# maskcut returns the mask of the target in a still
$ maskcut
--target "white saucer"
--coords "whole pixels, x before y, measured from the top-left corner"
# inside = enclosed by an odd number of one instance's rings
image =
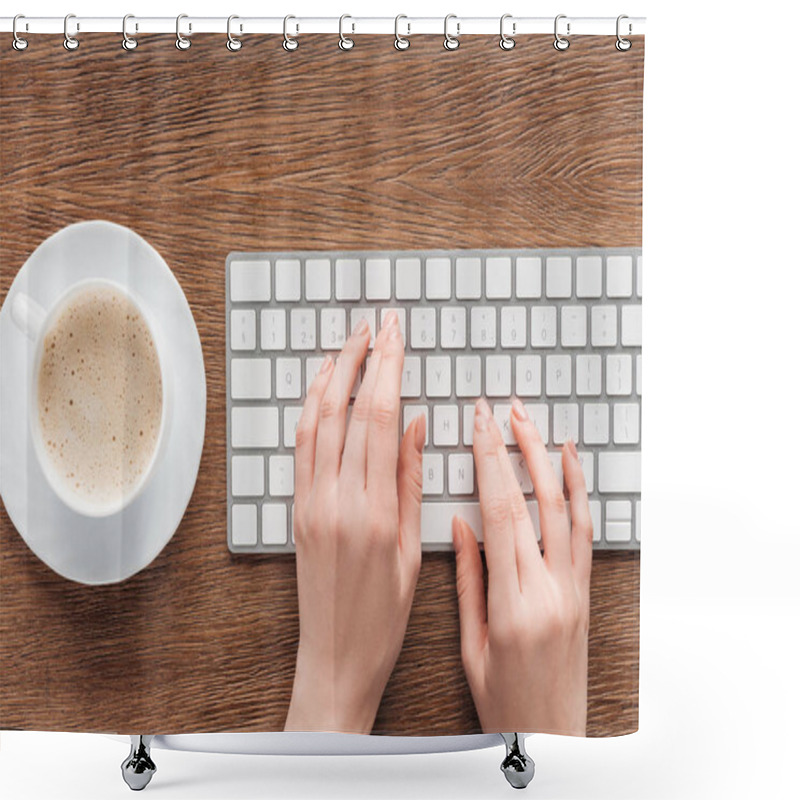
[[[0,310],[0,494],[13,524],[32,551],[59,575],[77,582],[94,585],[121,582],[144,568],[158,555],[177,529],[191,498],[199,468],[205,432],[206,402],[205,372],[200,340],[186,296],[165,261],[144,239],[125,227],[104,221],[91,221],[68,226],[42,243],[20,269]],[[57,496],[45,478],[33,447],[27,410],[34,345],[11,320],[11,309],[16,292],[24,292],[47,312],[62,293],[77,281],[104,278],[129,287],[138,297],[154,327],[160,326],[166,346],[163,356],[166,374],[172,374],[172,419],[162,455],[143,491],[120,513],[93,519],[70,510]]]

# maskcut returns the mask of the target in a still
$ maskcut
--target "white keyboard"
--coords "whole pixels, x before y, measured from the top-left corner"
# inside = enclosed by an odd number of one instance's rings
[[[587,483],[596,549],[638,549],[641,537],[641,250],[628,248],[599,250],[230,253],[226,265],[228,472],[228,547],[234,553],[294,552],[292,524],[295,431],[305,394],[327,352],[339,350],[359,319],[366,318],[374,335],[388,309],[397,309],[406,347],[401,394],[403,428],[421,412],[428,418],[428,437],[423,457],[422,543],[425,550],[451,549],[451,519],[456,512],[469,521],[480,540],[482,529],[472,450],[475,399],[486,397],[501,428],[538,534],[538,510],[531,479],[513,436],[509,420],[512,396],[519,396],[542,435],[557,473],[561,474],[560,446],[570,437],[576,443]]]

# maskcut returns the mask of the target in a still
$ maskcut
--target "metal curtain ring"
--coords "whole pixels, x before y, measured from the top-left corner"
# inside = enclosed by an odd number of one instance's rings
[[[346,14],[340,17],[339,24],[339,35],[340,37],[338,45],[341,50],[346,51],[351,50],[354,46],[354,39],[344,36],[343,30],[344,20],[353,18],[350,15]]]
[[[629,19],[627,15],[621,15],[617,17],[616,26],[616,32],[617,40],[615,45],[617,50],[623,52],[631,49],[632,43],[630,40],[622,37],[620,31],[620,24],[622,20]],[[631,27],[629,23],[629,33],[630,35]]]
[[[500,39],[499,44],[500,48],[506,51],[513,49],[516,43],[513,35],[516,31],[516,25],[512,21],[512,36],[507,35],[504,30],[505,19],[511,19],[513,15],[509,14],[504,14],[500,20]]]
[[[18,51],[24,51],[28,46],[28,41],[20,36],[17,30],[17,24],[20,19],[25,19],[24,15],[19,14],[13,17],[12,30],[13,37],[12,44],[13,48]]]
[[[75,14],[67,14],[64,19],[64,48],[69,51],[74,51],[79,47],[79,43],[78,39],[70,35],[68,30],[69,20],[77,18]],[[76,26],[76,33],[79,29],[79,26]]]
[[[291,52],[297,49],[299,45],[296,37],[288,35],[288,21],[296,19],[293,15],[288,15],[284,17],[283,32],[284,38],[283,47],[286,51]]]
[[[122,25],[122,47],[127,51],[134,50],[138,45],[138,41],[127,33],[127,23],[129,19],[135,19],[134,15],[130,14],[126,14],[123,18]]]
[[[555,49],[559,51],[565,51],[569,46],[570,42],[565,38],[560,35],[558,29],[560,19],[565,19],[568,17],[564,14],[560,14],[555,17],[554,28],[555,39],[554,44]],[[567,26],[567,36],[570,32],[570,24],[568,21]]]
[[[176,48],[182,51],[188,50],[191,45],[191,40],[182,34],[181,29],[181,20],[188,18],[188,14],[179,14],[176,19]],[[188,29],[191,33],[191,22]]]
[[[231,24],[234,20],[240,19],[237,15],[232,15],[228,17],[227,26],[227,41],[226,46],[229,51],[236,52],[242,48],[242,41],[232,35]]]
[[[456,34],[454,36],[449,33],[449,21],[452,19],[457,19],[457,14],[449,14],[445,17],[444,24],[444,40],[443,44],[444,48],[451,51],[457,49],[460,44],[458,37],[460,29],[460,23],[456,22]]]
[[[410,46],[410,39],[400,35],[399,30],[399,23],[401,19],[407,19],[407,16],[400,14],[395,19],[395,38],[394,47],[399,51],[407,50]],[[410,26],[407,26],[409,31],[410,35]]]

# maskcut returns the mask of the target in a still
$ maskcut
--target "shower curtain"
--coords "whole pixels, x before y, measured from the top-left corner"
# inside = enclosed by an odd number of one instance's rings
[[[0,302],[4,302],[0,341],[0,496],[0,728],[104,732],[282,731],[291,718],[297,690],[301,624],[297,558],[293,553],[244,555],[229,548],[229,312],[226,281],[232,254],[296,253],[519,252],[546,260],[553,250],[572,259],[609,249],[632,254],[634,287],[641,236],[643,40],[621,53],[611,37],[579,37],[563,52],[546,36],[520,37],[512,51],[497,47],[497,36],[471,36],[451,52],[437,36],[418,36],[405,52],[393,48],[391,37],[363,35],[344,53],[330,36],[308,35],[289,53],[275,36],[250,35],[236,53],[217,35],[197,35],[183,52],[165,35],[141,35],[134,50],[121,49],[118,34],[85,34],[76,50],[66,51],[58,36],[36,37],[25,51],[0,47]],[[489,586],[489,623],[498,583],[490,563],[460,580],[452,547],[422,553],[406,611],[398,602],[386,616],[401,632],[378,682],[366,661],[349,680],[353,692],[371,686],[371,733],[414,736],[471,734],[537,719],[493,716],[508,697],[486,696],[481,646],[464,658],[464,581],[482,575],[484,584],[468,594],[475,602]],[[115,325],[110,286],[90,285],[96,296],[68,294],[76,285],[110,270],[123,285],[124,330],[145,340],[137,357],[153,362],[149,383],[127,386],[123,429],[130,434],[135,394],[148,436],[137,474],[121,472],[125,507],[102,540],[109,509],[70,485],[82,448],[56,462],[51,456],[44,404],[63,402],[58,376],[44,396],[48,333],[75,333],[53,308],[104,315],[94,329],[101,340]],[[588,651],[573,656],[588,665],[564,701],[586,717],[573,728],[542,723],[541,730],[603,736],[631,733],[638,725],[639,548],[631,533],[632,547],[596,547],[573,633],[579,641],[588,624]],[[323,695],[347,670],[340,665],[309,680]],[[489,629],[494,662],[518,640]],[[311,721],[300,714],[295,726],[356,730],[355,722]],[[112,359],[97,366],[100,397],[120,365]],[[531,689],[525,676],[504,688],[520,702]],[[459,529],[457,546],[472,547],[469,531]],[[147,402],[155,408],[152,430],[146,428]],[[329,570],[346,587],[341,566]],[[553,669],[571,669],[567,655]],[[527,299],[525,315],[542,301]],[[594,452],[581,438],[577,450]],[[96,483],[113,479],[101,470]]]

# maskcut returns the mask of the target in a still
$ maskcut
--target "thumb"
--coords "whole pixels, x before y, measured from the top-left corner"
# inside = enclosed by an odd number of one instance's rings
[[[487,637],[487,620],[486,601],[483,577],[483,564],[475,535],[470,526],[459,517],[453,517],[452,529],[454,546],[456,555],[457,587],[461,635],[461,650],[464,667],[471,684],[480,663]]]
[[[405,433],[401,442],[398,463],[397,483],[400,536],[400,547],[403,552],[417,554],[421,551],[420,534],[420,526],[422,491],[422,451],[424,446],[426,422],[424,415],[419,415],[411,423]]]

